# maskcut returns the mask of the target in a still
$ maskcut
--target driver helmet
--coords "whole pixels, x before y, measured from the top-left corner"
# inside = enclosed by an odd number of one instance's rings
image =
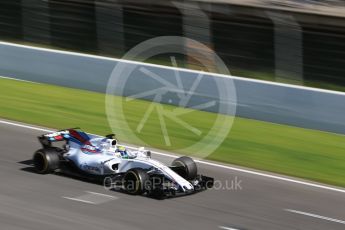
[[[123,146],[118,146],[117,148],[117,152],[119,152],[120,153],[122,158],[128,158],[128,154],[126,148]]]

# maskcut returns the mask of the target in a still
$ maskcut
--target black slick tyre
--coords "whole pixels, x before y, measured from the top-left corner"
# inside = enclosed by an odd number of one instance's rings
[[[36,151],[33,156],[33,160],[34,166],[37,172],[41,174],[46,174],[54,172],[55,170],[59,168],[60,158],[59,159],[59,154],[53,149],[41,149],[37,151]]]
[[[124,188],[126,192],[132,195],[140,195],[144,193],[150,189],[150,178],[148,174],[143,170],[139,168],[134,168],[136,169],[131,169],[127,171],[123,178],[123,182]]]
[[[175,159],[172,163],[172,166],[175,167],[180,167],[184,170],[179,170],[179,174],[185,179],[188,180],[192,180],[196,178],[197,176],[197,166],[193,159],[189,157],[185,156]]]

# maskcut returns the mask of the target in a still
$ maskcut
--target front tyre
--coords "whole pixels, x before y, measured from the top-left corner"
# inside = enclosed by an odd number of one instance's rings
[[[148,174],[143,170],[139,168],[135,169],[131,169],[127,171],[123,178],[124,182],[124,188],[127,193],[134,195],[140,195],[144,193],[150,189],[150,178]]]
[[[185,156],[178,158],[173,161],[172,164],[173,167],[181,168],[183,170],[178,170],[178,174],[187,180],[192,180],[196,178],[197,176],[197,166],[193,159],[189,157]]]
[[[53,149],[41,149],[37,151],[36,151],[33,156],[33,160],[34,166],[37,172],[41,174],[46,174],[54,172],[55,170],[59,168],[60,158],[59,159],[59,154]]]

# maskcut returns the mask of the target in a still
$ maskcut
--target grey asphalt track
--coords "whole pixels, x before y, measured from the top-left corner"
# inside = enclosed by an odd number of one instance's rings
[[[229,229],[264,230],[278,230],[311,229],[316,230],[345,229],[345,224],[334,220],[345,220],[345,193],[333,191],[287,182],[205,165],[200,165],[200,171],[207,175],[214,177],[224,185],[237,178],[242,189],[214,189],[190,196],[160,201],[140,196],[132,196],[106,190],[99,185],[59,175],[40,175],[33,172],[29,161],[34,151],[40,147],[35,137],[44,132],[0,123],[0,183],[0,229],[8,230],[21,229],[53,229],[93,230],[114,229],[126,230],[149,229],[194,229],[207,230],[218,229],[223,226]],[[314,214],[319,216],[308,216],[286,211],[288,209]],[[170,162],[171,158],[153,155],[160,160]],[[82,201],[72,200],[63,197],[82,199]],[[113,197],[90,193],[94,192],[108,195]],[[334,218],[328,220],[322,217]],[[84,200],[94,203],[82,202]]]

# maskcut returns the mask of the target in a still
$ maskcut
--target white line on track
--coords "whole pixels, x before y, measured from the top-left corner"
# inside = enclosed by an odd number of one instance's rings
[[[85,203],[92,204],[96,205],[113,201],[114,200],[118,199],[118,197],[113,196],[101,193],[89,191],[85,191],[86,194],[82,194],[79,196],[75,197],[71,197],[63,196],[62,198],[68,199],[70,200],[77,201]]]
[[[28,129],[40,131],[47,132],[51,132],[54,130],[45,129],[32,126],[18,123],[12,122],[1,120],[0,119],[0,123],[10,125],[19,127]]]
[[[187,69],[183,68],[166,66],[160,65],[129,60],[113,58],[102,56],[93,55],[82,53],[68,51],[58,50],[46,48],[32,46],[17,44],[16,43],[2,42],[1,40],[0,45],[15,47],[47,52],[59,54],[64,54],[74,56],[84,57],[96,59],[100,60],[115,61],[124,63],[133,64],[144,66],[148,66],[167,69],[199,74],[201,71]],[[304,86],[294,85],[276,82],[267,81],[242,77],[213,73],[208,73],[206,74],[216,77],[228,78],[235,79],[248,82],[254,82],[262,84],[271,85],[284,86],[282,87],[301,89],[331,94],[340,95],[345,95],[345,93],[337,91],[315,88]]]
[[[306,212],[299,211],[290,209],[285,209],[283,210],[289,212],[302,215],[311,217],[320,219],[329,221],[342,224],[345,224],[345,221],[336,219],[323,216],[319,215]]]
[[[10,77],[0,76],[0,78],[5,79],[7,79],[12,80],[25,82],[37,84],[41,84],[42,83],[31,81],[26,80]]]
[[[91,194],[96,195],[107,197],[113,199],[117,199],[117,197],[105,194],[101,193],[94,192],[90,191],[86,191],[86,192]]]
[[[328,190],[336,192],[344,193],[345,195],[345,189],[328,186],[310,182],[303,181],[286,177],[282,176],[279,176],[266,173],[259,172],[247,169],[239,168],[232,166],[228,166],[216,163],[206,161],[202,160],[194,160],[198,163],[206,165],[224,169],[250,174],[277,180],[303,185],[316,188]],[[0,123],[28,129],[46,132],[53,132],[54,130],[47,129],[43,128],[40,128],[29,125],[12,122],[3,120],[0,120]],[[152,151],[153,154],[174,158],[178,157],[178,156],[170,154],[154,151]],[[129,146],[125,146],[125,147],[134,149],[134,147]]]
[[[70,197],[64,197],[66,196],[62,197],[63,198],[71,200],[80,202],[84,203],[93,204],[97,204],[91,201],[81,199]]]
[[[229,230],[240,230],[238,229],[232,228],[223,226],[219,226],[220,229]]]

